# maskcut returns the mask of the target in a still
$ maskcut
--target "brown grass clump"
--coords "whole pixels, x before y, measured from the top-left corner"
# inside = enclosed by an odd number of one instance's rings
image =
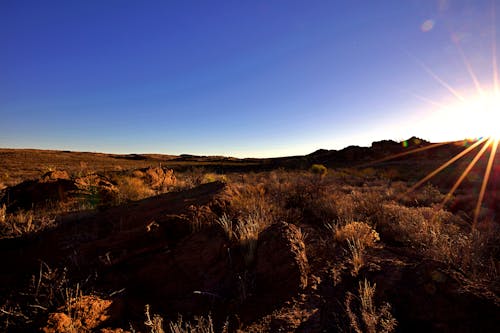
[[[180,314],[177,321],[169,321],[167,325],[167,332],[172,333],[213,333],[216,331],[210,313],[207,317],[201,316],[195,316],[193,322],[184,321]],[[145,307],[145,315],[146,319],[144,323],[146,327],[148,327],[151,333],[165,333],[163,317],[157,314],[150,315],[150,307],[148,303]],[[226,322],[220,331],[222,333],[228,333],[228,323]]]
[[[371,247],[375,247],[380,239],[379,234],[367,224],[363,222],[351,222],[344,225],[338,224],[334,226],[327,224],[326,226],[332,234],[333,240],[339,243],[344,243],[346,246],[346,251],[349,256],[349,260],[352,265],[352,269],[351,273],[353,276],[357,276],[360,270],[365,264],[365,258],[366,248]]]
[[[364,282],[359,282],[358,295],[357,297],[348,291],[345,303],[346,311],[350,321],[351,328],[357,333],[389,333],[394,331],[397,326],[397,320],[391,315],[391,307],[389,303],[384,303],[380,308],[375,305],[374,295],[375,297],[376,284],[371,285],[365,278]]]
[[[214,173],[205,173],[202,178],[201,181],[202,184],[209,183],[217,181],[226,182],[224,183],[228,182],[228,178],[224,175],[222,175]]]
[[[47,326],[42,329],[44,333],[64,333],[91,332],[109,318],[108,311],[112,303],[110,300],[104,300],[92,295],[82,295],[77,286],[75,290],[66,289],[66,302],[65,306],[60,308],[61,312],[53,313],[49,315]]]
[[[354,240],[358,241],[367,247],[374,247],[380,239],[379,234],[372,228],[367,224],[363,222],[352,222],[342,226],[336,226],[334,232],[334,239],[338,242],[343,242],[349,240]]]
[[[146,198],[151,196],[155,194],[154,190],[145,184],[142,178],[132,177],[126,176],[118,179],[119,201],[122,202],[129,200],[138,200]]]
[[[0,238],[6,238],[17,237],[28,234],[37,232],[55,225],[55,219],[52,215],[41,211],[36,213],[32,210],[24,211],[25,210],[20,210],[14,213],[7,213],[5,206],[0,207]]]
[[[173,170],[169,169],[165,169],[160,167],[152,168],[154,167],[149,167],[145,172],[145,179],[146,179],[145,183],[149,185],[156,193],[163,193],[168,191],[172,187],[176,184],[176,177]]]
[[[0,224],[1,224],[5,223],[6,219],[6,208],[5,204],[0,207]]]

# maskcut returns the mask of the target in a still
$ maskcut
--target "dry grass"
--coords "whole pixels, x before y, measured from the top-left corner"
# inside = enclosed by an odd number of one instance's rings
[[[0,238],[12,238],[38,232],[47,228],[55,226],[55,216],[54,212],[46,211],[42,211],[36,212],[32,210],[26,211],[20,210],[14,213],[7,213],[4,205],[0,210]]]
[[[356,277],[360,270],[365,264],[365,256],[366,248],[375,247],[380,240],[379,234],[374,229],[364,222],[350,222],[344,225],[337,223],[336,225],[326,224],[326,227],[330,232],[334,241],[346,246],[346,251],[348,254],[349,260],[352,266],[351,274]]]
[[[333,234],[334,240],[338,242],[343,242],[349,240],[355,240],[362,244],[366,247],[374,247],[380,239],[379,234],[371,227],[367,224],[363,222],[350,222],[343,226],[338,224],[333,227]]]
[[[375,304],[374,298],[376,289],[376,284],[371,285],[366,279],[362,282],[359,282],[358,297],[348,292],[345,303],[346,311],[350,321],[351,329],[358,333],[387,333],[394,332],[397,326],[397,322],[391,314],[391,307],[389,303],[385,303],[378,307]]]
[[[365,266],[370,268],[367,253],[372,247],[381,247],[387,244],[404,248],[422,258],[437,260],[459,269],[475,280],[497,284],[499,273],[498,257],[500,240],[500,230],[496,221],[481,221],[474,233],[470,230],[468,222],[446,210],[437,208],[442,196],[436,187],[429,186],[412,196],[402,197],[408,187],[406,183],[381,181],[371,169],[351,174],[346,171],[333,171],[320,177],[308,171],[277,171],[258,173],[217,175],[202,169],[174,173],[170,169],[151,168],[118,173],[115,179],[119,192],[120,202],[142,199],[157,194],[216,180],[224,180],[228,185],[220,199],[226,203],[217,214],[208,207],[195,207],[187,215],[196,231],[202,230],[205,225],[216,223],[223,229],[233,247],[240,247],[247,270],[236,272],[241,280],[241,300],[245,300],[250,289],[246,274],[251,275],[260,232],[275,222],[284,221],[306,228],[314,237],[306,242],[308,246],[316,238],[327,239],[331,246],[341,246],[346,250],[336,257],[346,269],[350,269],[353,277],[363,276]],[[376,286],[365,280],[359,284],[357,295],[348,292],[345,302],[346,310],[353,332],[394,332],[397,322],[391,315],[389,303],[376,305],[375,296]],[[3,235],[21,235],[35,232],[52,223],[54,219],[31,211],[21,211],[9,215],[4,205],[0,210],[0,228]],[[167,322],[157,315],[150,315],[147,307],[146,312],[146,326],[153,332],[214,332],[211,316],[197,318],[194,323],[183,322],[181,318],[176,322]],[[51,310],[63,299],[76,298],[61,294],[67,284],[54,285],[54,295],[49,304],[42,287],[36,287],[37,305]],[[68,306],[66,312],[70,318],[79,316],[74,307]],[[29,313],[12,307],[7,311],[29,317]],[[45,281],[42,277],[49,274],[49,268],[36,280]],[[324,225],[330,226],[325,233]]]
[[[361,268],[364,266],[365,262],[365,247],[361,241],[357,239],[348,239],[347,241],[348,247],[350,254],[350,260],[353,267],[351,272],[353,276],[357,276]]]
[[[172,333],[214,333],[215,331],[213,322],[210,313],[207,317],[201,316],[195,316],[193,322],[184,321],[182,317],[179,314],[177,321],[169,321],[167,324],[167,332]],[[145,315],[146,319],[144,323],[149,330],[150,333],[165,333],[163,317],[157,314],[150,315],[150,307],[148,303],[145,307]],[[228,323],[226,322],[220,331],[222,333],[228,333]]]
[[[130,200],[138,200],[146,198],[154,195],[155,191],[145,184],[142,178],[124,176],[126,177],[119,178],[118,182],[119,196],[119,202],[124,202]]]

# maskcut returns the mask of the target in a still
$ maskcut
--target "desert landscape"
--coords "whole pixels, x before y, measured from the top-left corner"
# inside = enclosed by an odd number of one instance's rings
[[[403,142],[385,141],[375,142],[369,147],[351,146],[341,150],[320,150],[308,155],[271,159],[243,159],[203,156],[121,155],[60,151],[1,149],[2,188],[0,198],[0,259],[4,267],[0,274],[0,322],[3,330],[11,332],[39,331],[48,332],[482,332],[494,332],[498,326],[500,250],[497,182],[492,180],[487,186],[479,215],[475,217],[475,208],[488,158],[483,158],[469,168],[482,146],[492,155],[496,153],[484,141],[464,141],[435,144],[413,137]],[[458,155],[457,161],[419,185],[419,181]],[[460,186],[454,185],[466,169],[470,169]],[[500,171],[495,163],[491,172],[495,180]]]
[[[89,333],[331,333],[476,333],[500,332],[500,70],[498,53],[500,8],[497,0],[359,0],[355,1],[305,0],[200,1],[128,0],[1,0],[0,5],[0,291],[0,332]]]

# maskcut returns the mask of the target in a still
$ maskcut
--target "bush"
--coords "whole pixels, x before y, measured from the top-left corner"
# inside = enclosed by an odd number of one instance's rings
[[[344,242],[352,239],[357,240],[367,247],[374,247],[376,242],[380,240],[378,233],[367,224],[363,222],[352,222],[342,226],[336,226],[334,232],[334,239],[340,242]]]
[[[313,164],[310,169],[310,170],[312,173],[321,177],[323,177],[327,174],[328,170],[324,165],[320,164]]]

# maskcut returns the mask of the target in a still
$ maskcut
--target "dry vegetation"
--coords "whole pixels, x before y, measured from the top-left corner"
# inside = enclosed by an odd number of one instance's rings
[[[44,332],[112,332],[108,325],[120,325],[114,332],[206,332],[285,331],[308,331],[392,332],[402,327],[407,330],[414,324],[413,318],[397,300],[389,290],[396,287],[387,282],[379,294],[378,287],[387,277],[383,267],[412,267],[421,262],[431,261],[446,271],[460,272],[460,279],[479,289],[487,289],[498,301],[499,279],[500,236],[498,221],[484,218],[473,231],[469,211],[454,213],[439,204],[445,196],[437,187],[429,185],[408,194],[409,183],[392,179],[397,173],[371,169],[357,170],[342,169],[328,170],[320,164],[303,171],[276,170],[267,172],[218,174],[205,169],[191,169],[178,172],[168,168],[143,165],[129,169],[122,163],[118,171],[95,172],[88,163],[69,176],[77,185],[78,195],[69,196],[64,200],[12,211],[5,205],[0,206],[0,230],[2,238],[22,238],[29,234],[34,235],[47,228],[58,228],[57,216],[86,209],[103,209],[165,193],[178,192],[215,181],[228,183],[213,205],[194,207],[187,217],[194,236],[216,226],[224,235],[227,249],[235,281],[234,289],[224,296],[214,295],[215,299],[224,297],[224,306],[215,305],[202,315],[194,315],[190,312],[153,314],[146,302],[142,322],[136,318],[110,318],[109,308],[119,291],[93,288],[97,275],[78,280],[63,267],[52,268],[41,262],[39,272],[34,272],[31,280],[27,277],[24,289],[2,291],[0,319],[4,330],[26,330],[44,326]],[[304,247],[307,258],[305,277],[309,282],[300,292],[289,295],[287,303],[275,307],[259,301],[259,265],[258,252],[260,236],[271,226],[283,222],[297,227],[296,237],[290,242]],[[440,283],[449,278],[432,271],[432,283]],[[439,329],[427,323],[421,326],[435,332]],[[154,220],[147,228],[160,227]],[[322,307],[316,304],[313,299],[321,299]],[[263,307],[257,311],[251,304]],[[321,319],[315,318],[319,310]],[[211,292],[202,290],[200,294]]]

